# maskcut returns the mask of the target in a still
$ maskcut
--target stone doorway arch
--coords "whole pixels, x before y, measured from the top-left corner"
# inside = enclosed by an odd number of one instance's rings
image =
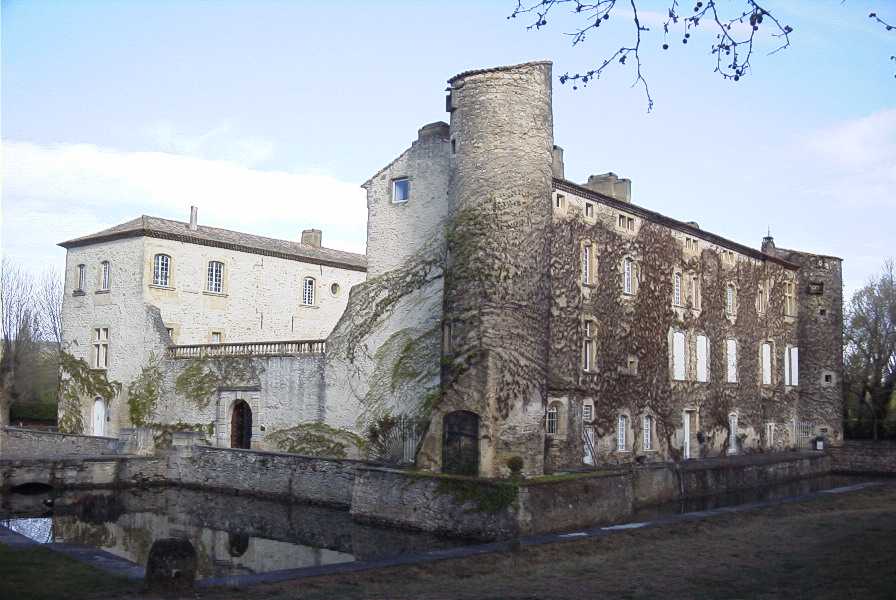
[[[231,432],[230,447],[235,448],[248,449],[251,447],[252,425],[252,411],[248,403],[243,400],[237,400],[233,406],[231,416]]]

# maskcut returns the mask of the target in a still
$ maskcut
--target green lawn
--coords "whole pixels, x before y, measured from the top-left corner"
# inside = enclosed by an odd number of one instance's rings
[[[127,597],[140,589],[140,584],[109,575],[93,567],[42,547],[13,548],[0,544],[0,600],[53,600],[98,598],[112,596]]]

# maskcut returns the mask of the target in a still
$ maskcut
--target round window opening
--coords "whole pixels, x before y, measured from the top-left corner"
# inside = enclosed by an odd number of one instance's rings
[[[333,296],[337,296],[340,292],[340,288],[339,284],[335,282],[331,284],[330,289],[331,293]]]

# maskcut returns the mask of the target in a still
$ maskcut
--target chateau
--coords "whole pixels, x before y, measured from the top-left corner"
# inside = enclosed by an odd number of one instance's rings
[[[841,259],[780,248],[767,236],[757,250],[633,204],[630,181],[607,172],[578,185],[565,178],[562,150],[553,141],[550,62],[464,72],[450,79],[446,105],[451,121],[425,125],[409,148],[364,183],[368,205],[367,256],[324,248],[320,230],[303,231],[300,241],[277,240],[200,225],[195,208],[188,223],[144,216],[115,227],[61,244],[67,251],[63,329],[66,350],[123,385],[115,398],[87,397],[60,405],[60,415],[87,434],[125,437],[144,427],[159,432],[197,431],[210,445],[358,457],[367,428],[394,414],[425,425],[403,442],[403,458],[422,469],[496,477],[520,468],[525,476],[613,463],[687,460],[727,454],[804,448],[817,436],[841,440],[842,308]]]

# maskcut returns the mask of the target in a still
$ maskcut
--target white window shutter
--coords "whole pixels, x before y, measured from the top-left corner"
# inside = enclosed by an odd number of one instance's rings
[[[708,354],[709,350],[708,339],[706,336],[698,335],[696,339],[697,367],[697,380],[700,382],[708,382]]]
[[[673,376],[675,380],[684,380],[686,372],[685,365],[685,336],[683,332],[675,332],[673,335]]]
[[[792,350],[789,346],[786,348],[785,355],[784,367],[785,371],[784,376],[786,386],[787,385],[792,385],[791,374],[791,364]]]
[[[730,338],[727,342],[726,355],[727,353],[727,380],[729,383],[733,383],[737,382],[737,342]]]
[[[771,371],[771,344],[767,343],[762,343],[762,383],[765,385],[770,385],[772,380]]]
[[[792,385],[797,386],[799,385],[799,370],[798,347],[791,348],[791,367],[790,365],[791,373]]]

